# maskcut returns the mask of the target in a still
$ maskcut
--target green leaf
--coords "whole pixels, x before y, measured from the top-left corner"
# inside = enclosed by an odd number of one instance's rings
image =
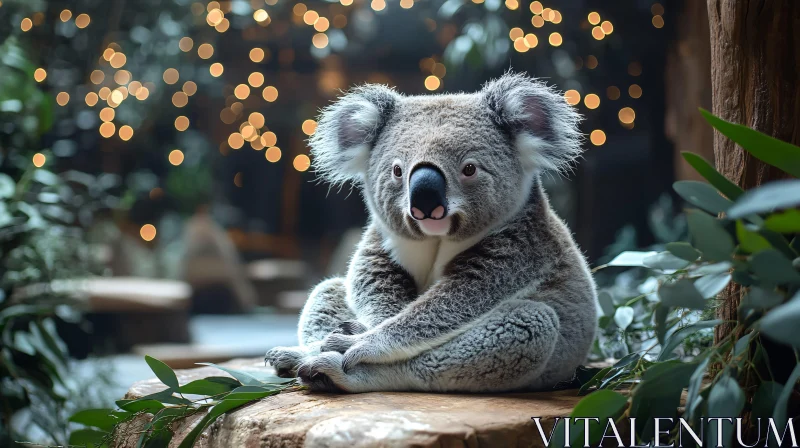
[[[708,397],[708,416],[714,418],[737,418],[745,406],[745,396],[737,381],[726,372],[718,380],[714,385],[711,390]],[[734,429],[733,425],[723,425],[722,430],[722,441],[717,441],[717,421],[712,421],[707,434],[711,443],[707,445],[712,447],[721,446],[732,446],[731,443]]]
[[[172,390],[177,391],[180,387],[177,377],[172,369],[160,360],[146,355],[145,360],[159,380],[166,385]]]
[[[729,180],[713,168],[711,164],[700,156],[690,152],[682,152],[683,158],[702,176],[707,180],[723,194],[731,200],[735,200],[744,192],[740,187]]]
[[[11,177],[4,173],[0,173],[0,199],[4,199],[9,198],[13,196],[16,190],[16,185],[14,181]]]
[[[69,419],[69,421],[87,426],[93,426],[109,433],[117,423],[121,421],[119,417],[114,415],[112,409],[86,409],[73,414]]]
[[[771,248],[772,247],[766,239],[754,231],[750,230],[741,220],[736,220],[736,233],[740,249],[748,253],[754,253]]]
[[[782,385],[773,381],[764,381],[759,386],[753,398],[752,407],[752,417],[754,422],[758,418],[766,419],[772,417],[773,411],[775,408],[780,395],[783,389]]]
[[[733,266],[732,263],[726,261],[724,262],[714,263],[700,266],[692,270],[691,274],[695,276],[710,275],[724,273],[728,273]]]
[[[141,444],[142,448],[167,448],[171,441],[174,434],[168,429],[163,429],[161,430],[151,432],[142,445]]]
[[[129,412],[136,412],[145,411],[154,414],[165,407],[160,401],[152,399],[139,399],[137,400],[129,400],[131,401],[120,400],[115,403],[122,409]]]
[[[715,215],[726,211],[733,203],[733,202],[719,194],[717,190],[707,183],[695,181],[678,181],[673,184],[673,189],[685,200],[689,203],[706,211]]]
[[[783,303],[784,297],[779,293],[774,290],[764,288],[757,286],[752,286],[750,289],[740,302],[740,308],[744,310],[749,309],[770,309]]]
[[[658,291],[659,298],[664,306],[694,309],[704,309],[706,305],[706,301],[698,291],[689,279],[682,279],[676,282],[662,284]]]
[[[706,259],[717,261],[725,261],[729,259],[734,249],[734,242],[730,235],[720,223],[717,219],[705,213],[697,211],[687,211],[687,220],[692,239],[692,245],[703,254]]]
[[[780,233],[796,233],[800,232],[800,210],[795,209],[792,209],[773,214],[767,217],[764,224],[767,229]]]
[[[667,339],[658,357],[658,361],[664,361],[669,358],[677,347],[690,335],[702,329],[712,328],[721,323],[721,320],[711,320],[709,321],[701,321],[684,327],[671,334]]]
[[[795,388],[795,385],[800,377],[800,364],[797,364],[793,370],[786,384],[777,399],[772,415],[775,424],[778,431],[782,431],[786,427],[787,421],[787,411],[789,400]],[[773,446],[772,441],[770,446]]]
[[[81,447],[93,447],[106,446],[103,442],[106,437],[109,436],[109,433],[91,429],[78,429],[70,432],[69,443],[70,446]]]
[[[691,421],[695,416],[695,411],[699,406],[701,400],[700,391],[702,387],[706,369],[709,363],[710,357],[706,356],[700,363],[692,374],[690,378],[687,390],[686,407],[686,418]]]
[[[590,422],[589,427],[590,436],[589,440],[592,447],[600,440],[605,426],[603,422],[620,414],[627,402],[627,397],[610,390],[599,390],[591,393],[578,402],[570,415],[571,418],[598,418],[602,423]],[[584,446],[585,433],[583,421],[571,423],[570,432],[570,446]],[[564,439],[564,430],[565,420],[560,420],[555,430],[549,446],[555,447],[562,446],[567,446]]]
[[[684,387],[688,385],[690,378],[697,367],[697,363],[686,363],[676,360],[656,363],[646,370],[641,381],[632,392],[632,397],[630,411],[630,416],[635,418],[643,424],[637,426],[637,433],[642,440],[650,440],[654,433],[654,417],[670,418],[676,415]]]
[[[235,379],[227,377],[207,377],[207,378],[196,380],[186,384],[180,387],[180,393],[202,395],[209,396],[216,395],[228,392],[242,385],[240,382]]]
[[[713,127],[761,161],[778,168],[796,177],[800,177],[800,147],[779,140],[740,124],[735,124],[721,119],[700,108],[700,112]]]
[[[734,356],[738,356],[746,352],[749,347],[752,337],[754,333],[751,332],[744,335],[736,341],[736,343],[734,346]]]
[[[658,254],[654,251],[643,252],[637,251],[624,251],[618,255],[611,261],[607,264],[610,266],[643,267],[644,265],[644,261],[647,257]]]
[[[244,371],[216,365],[212,363],[197,363],[200,365],[213,366],[228,373],[235,378],[240,381],[243,386],[256,386],[265,387],[283,384],[291,383],[294,379],[286,379],[278,377],[267,372],[251,371],[253,370]]]
[[[700,252],[695,249],[687,242],[672,242],[666,244],[666,249],[672,254],[677,257],[687,261],[692,262],[696,260],[701,256]]]
[[[782,180],[774,181],[756,188],[749,190],[737,200],[734,204],[727,212],[728,217],[732,219],[737,219],[745,217],[749,215],[758,214],[769,213],[777,209],[791,208],[800,205],[800,179],[788,179]]]
[[[193,447],[195,441],[205,428],[223,414],[237,408],[256,400],[262,398],[279,393],[279,390],[268,390],[262,388],[262,392],[254,392],[244,391],[238,396],[247,397],[240,399],[236,398],[230,399],[227,398],[212,407],[209,411],[197,424],[194,428],[184,439],[180,444],[178,448],[189,448]],[[248,386],[242,386],[243,389]],[[231,393],[232,396],[236,391]]]
[[[614,316],[615,310],[612,296],[608,292],[602,291],[598,296],[598,301],[604,315],[607,316]]]
[[[703,298],[708,299],[714,297],[730,283],[732,277],[731,274],[724,273],[722,274],[714,274],[701,277],[695,281],[694,286]]]
[[[646,257],[643,261],[644,266],[652,269],[665,270],[677,270],[686,268],[689,264],[689,261],[677,257],[669,252],[662,252]]]
[[[756,253],[750,257],[751,270],[763,281],[773,285],[786,284],[800,284],[800,274],[794,268],[791,260],[787,258],[781,253],[774,249],[770,249]]]
[[[624,330],[633,322],[634,312],[633,308],[626,306],[622,306],[616,309],[614,316],[614,320],[618,327],[622,330]]]
[[[760,321],[759,326],[761,333],[775,340],[792,346],[796,348],[800,348],[800,331],[797,331],[797,325],[800,320],[800,292],[798,292],[790,301],[769,311]]]
[[[589,380],[582,384],[579,390],[579,395],[585,395],[589,389],[593,387],[598,386],[603,379],[612,369],[612,367],[606,367],[596,372],[594,376]]]

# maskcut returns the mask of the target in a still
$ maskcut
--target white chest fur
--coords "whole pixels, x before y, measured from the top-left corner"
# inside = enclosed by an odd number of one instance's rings
[[[480,235],[464,241],[456,242],[450,241],[437,237],[433,237],[422,240],[413,240],[395,236],[384,240],[384,248],[392,255],[393,259],[411,274],[414,279],[420,295],[441,278],[446,265],[456,256],[473,245],[483,237]]]

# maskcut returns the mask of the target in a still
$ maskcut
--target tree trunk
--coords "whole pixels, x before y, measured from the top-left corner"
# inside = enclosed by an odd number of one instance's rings
[[[800,2],[792,0],[707,0],[711,48],[712,105],[714,114],[726,120],[745,125],[784,141],[800,145],[800,21]],[[744,189],[749,189],[771,180],[788,177],[785,173],[756,159],[716,131],[714,137],[714,156],[717,170]],[[721,303],[717,313],[719,318],[736,322],[742,289],[732,284],[720,295]],[[716,342],[730,334],[736,324],[718,325],[715,334]]]

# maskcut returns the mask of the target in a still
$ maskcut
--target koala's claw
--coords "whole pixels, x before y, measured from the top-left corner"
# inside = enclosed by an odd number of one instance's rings
[[[336,384],[332,377],[340,377],[344,374],[341,369],[341,354],[331,354],[336,356],[321,355],[305,361],[297,370],[297,375],[301,382],[315,392],[341,392],[344,390]]]
[[[334,332],[335,334],[353,335],[360,334],[369,330],[365,325],[360,322],[354,320],[352,321],[348,321],[342,322]]]
[[[275,347],[267,352],[264,359],[265,363],[269,363],[276,371],[277,376],[284,378],[293,378],[297,376],[297,368],[307,354],[299,347]]]

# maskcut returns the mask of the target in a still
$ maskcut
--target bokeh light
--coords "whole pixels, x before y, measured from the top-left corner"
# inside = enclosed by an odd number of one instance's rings
[[[637,84],[631,84],[633,85],[629,86],[628,92],[630,97],[636,99],[640,98],[642,95],[642,88]]]
[[[177,130],[182,132],[187,130],[190,124],[190,120],[185,116],[178,116],[175,120],[174,125],[176,129]]]
[[[440,79],[433,75],[427,76],[424,82],[425,88],[431,91],[437,90],[440,87],[441,83]]]
[[[281,158],[282,153],[281,152],[280,148],[273,146],[272,147],[268,147],[265,153],[265,156],[268,161],[272,163],[278,162]]]
[[[591,143],[597,146],[603,145],[606,141],[606,135],[604,131],[597,129],[598,130],[593,130],[590,134],[590,139]]]
[[[168,160],[172,165],[177,166],[181,165],[183,162],[185,157],[183,152],[179,149],[175,149],[170,152],[168,156]]]
[[[59,92],[56,97],[56,101],[59,106],[66,106],[68,103],[70,99],[70,95],[66,92]]]
[[[40,153],[36,153],[32,158],[32,162],[35,167],[40,168],[45,165],[46,161],[46,157],[44,154]]]
[[[151,224],[144,224],[140,229],[140,235],[143,240],[148,242],[153,240],[156,236],[157,230],[155,226]]]
[[[47,73],[45,69],[43,68],[37,68],[34,72],[34,77],[35,81],[42,83],[47,77]]]
[[[564,96],[568,104],[572,105],[576,105],[580,103],[581,96],[579,92],[576,90],[569,90],[564,93]]]
[[[122,125],[119,129],[118,133],[120,138],[124,141],[126,141],[130,140],[133,136],[134,132],[131,126],[127,125]]]
[[[310,166],[310,159],[307,155],[303,154],[299,154],[294,158],[293,162],[293,166],[297,171],[302,172],[307,171]]]
[[[268,86],[264,88],[262,95],[264,99],[268,102],[273,102],[277,99],[278,95],[278,90],[273,86]]]
[[[598,95],[591,93],[593,94],[587,94],[584,99],[584,103],[587,108],[592,109],[596,109],[600,104],[600,99]]]
[[[248,85],[244,84],[238,84],[234,90],[234,96],[239,99],[242,100],[247,99],[250,94],[250,88]]]
[[[316,130],[317,124],[316,120],[308,119],[302,123],[302,130],[306,135],[310,136],[314,134]]]
[[[263,85],[265,79],[263,74],[259,72],[252,72],[248,77],[248,82],[251,86],[255,88],[260,87]]]

